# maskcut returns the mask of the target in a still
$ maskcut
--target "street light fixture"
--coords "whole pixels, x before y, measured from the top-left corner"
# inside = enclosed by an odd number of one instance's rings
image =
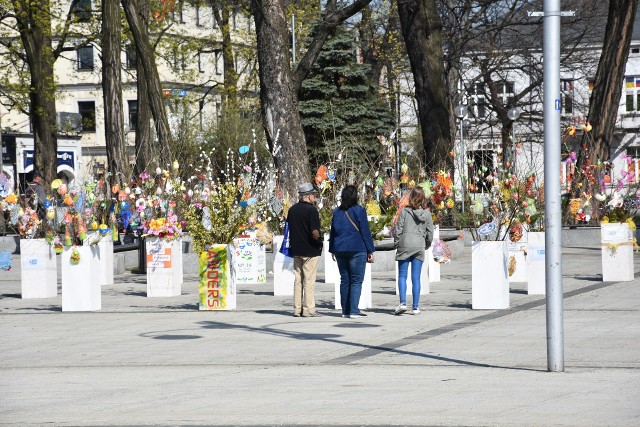
[[[461,170],[462,174],[461,178],[462,184],[462,211],[464,214],[465,210],[466,186],[467,186],[466,177],[467,159],[466,152],[466,148],[464,142],[464,117],[467,115],[468,111],[467,105],[459,104],[454,108],[454,112],[459,121],[460,133],[460,140],[462,159],[462,168]]]
[[[515,176],[516,170],[516,134],[515,130],[516,126],[516,122],[519,118],[521,114],[520,108],[515,107],[508,109],[507,115],[508,119],[512,121],[512,143],[510,149],[510,159],[513,164],[513,172]]]

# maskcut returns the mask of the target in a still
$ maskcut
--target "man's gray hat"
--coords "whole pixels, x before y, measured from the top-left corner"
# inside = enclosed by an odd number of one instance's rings
[[[317,191],[311,183],[304,183],[299,186],[299,196],[302,196],[317,192]]]

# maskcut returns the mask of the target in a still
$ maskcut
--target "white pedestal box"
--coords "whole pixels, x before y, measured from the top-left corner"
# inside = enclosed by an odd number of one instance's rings
[[[62,298],[62,311],[93,311],[101,309],[101,286],[100,282],[96,280],[93,268],[95,264],[94,260],[95,252],[99,249],[95,246],[73,246],[65,247],[61,256]],[[80,260],[76,263],[71,261],[72,253],[77,250],[80,255]]]
[[[53,246],[48,244],[45,239],[20,239],[21,268],[21,294],[23,299],[34,298],[47,298],[56,297],[58,293],[57,282],[57,272],[56,255],[54,251]]]
[[[428,282],[438,282],[441,280],[440,275],[440,271],[441,265],[434,260],[433,253],[433,241],[439,238],[439,225],[434,225],[432,244],[426,252],[426,259],[425,259],[428,269]],[[428,289],[426,293],[430,292]],[[396,276],[397,279],[397,273]]]
[[[204,250],[199,256],[199,310],[208,310],[225,311],[237,309],[237,287],[232,266],[234,253],[233,245],[219,244],[215,244]]]
[[[325,283],[331,283],[335,284],[340,282],[340,274],[338,269],[337,262],[333,260],[333,256],[329,251],[329,238],[328,234],[325,238],[323,247],[324,265],[324,275]]]
[[[633,235],[627,223],[611,223],[607,224],[601,224],[601,242],[602,246],[601,253],[602,263],[603,281],[630,281],[634,279],[633,244]]]
[[[513,260],[515,263],[515,269],[511,275],[509,275],[509,282],[527,282],[527,258],[525,254],[527,247],[528,232],[523,228],[523,234],[519,241],[515,242],[510,241],[508,232],[506,238],[508,249],[508,257],[507,271],[509,271],[509,264]]]
[[[147,297],[168,297],[181,295],[181,287],[183,280],[182,249],[182,239],[176,239],[171,240],[154,237],[146,237],[146,244],[147,289]]]
[[[422,267],[420,280],[421,284],[420,295],[425,295],[430,293],[430,284],[431,280],[430,273],[431,264],[425,260],[423,263]],[[407,281],[407,288],[406,295],[412,295],[411,267],[409,267]],[[398,276],[398,263],[396,260],[395,267],[395,273],[396,295],[399,295]],[[438,273],[439,271],[439,263],[435,262],[433,263],[438,264]],[[424,256],[429,256],[428,251]]]
[[[91,232],[85,240],[85,245],[94,246],[94,250],[92,252],[94,256],[93,259],[94,264],[92,268],[95,280],[102,286],[113,284],[114,271],[113,250],[113,242],[111,232],[100,238],[98,232]],[[98,239],[98,244],[91,245],[90,244]]]
[[[273,268],[274,282],[274,296],[294,296],[294,284],[295,278],[293,258],[284,256],[279,250],[283,241],[284,236],[274,236],[273,239],[274,261]]]
[[[529,232],[527,239],[527,284],[528,294],[533,295],[544,295],[546,292],[546,280],[545,271],[546,267],[545,260],[545,232]]]
[[[507,267],[507,259],[508,251],[506,241],[474,241],[472,244],[472,309],[503,309],[509,307],[509,285]]]
[[[362,310],[367,309],[372,307],[372,288],[371,284],[372,280],[371,269],[371,264],[367,262],[366,266],[364,279],[363,280],[361,294],[358,306],[358,308]],[[335,309],[342,309],[340,293],[340,281],[334,285],[335,305]]]

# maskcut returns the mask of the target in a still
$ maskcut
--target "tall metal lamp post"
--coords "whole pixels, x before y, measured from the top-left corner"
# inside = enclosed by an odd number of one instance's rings
[[[507,113],[507,117],[512,121],[512,143],[511,143],[509,160],[513,163],[513,174],[516,174],[516,152],[517,147],[516,142],[516,132],[515,130],[516,126],[516,122],[519,118],[521,114],[520,108],[514,107],[509,109]]]
[[[462,211],[464,214],[465,210],[466,187],[467,185],[466,178],[466,162],[467,158],[466,153],[466,148],[464,142],[464,117],[468,114],[468,107],[462,104],[459,104],[455,107],[454,112],[459,121],[460,133],[460,141],[462,161],[461,175],[462,189]]]

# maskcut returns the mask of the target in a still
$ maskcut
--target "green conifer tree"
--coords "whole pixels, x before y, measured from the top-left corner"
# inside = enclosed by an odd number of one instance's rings
[[[389,108],[376,93],[375,87],[369,79],[369,66],[357,62],[356,32],[339,27],[333,36],[329,37],[307,79],[303,81],[300,95],[299,108],[305,133],[311,164],[316,166],[335,161],[341,153],[342,161],[336,166],[340,169],[354,169],[364,173],[377,165],[382,154],[383,147],[377,136],[387,136],[393,131],[394,119]]]

